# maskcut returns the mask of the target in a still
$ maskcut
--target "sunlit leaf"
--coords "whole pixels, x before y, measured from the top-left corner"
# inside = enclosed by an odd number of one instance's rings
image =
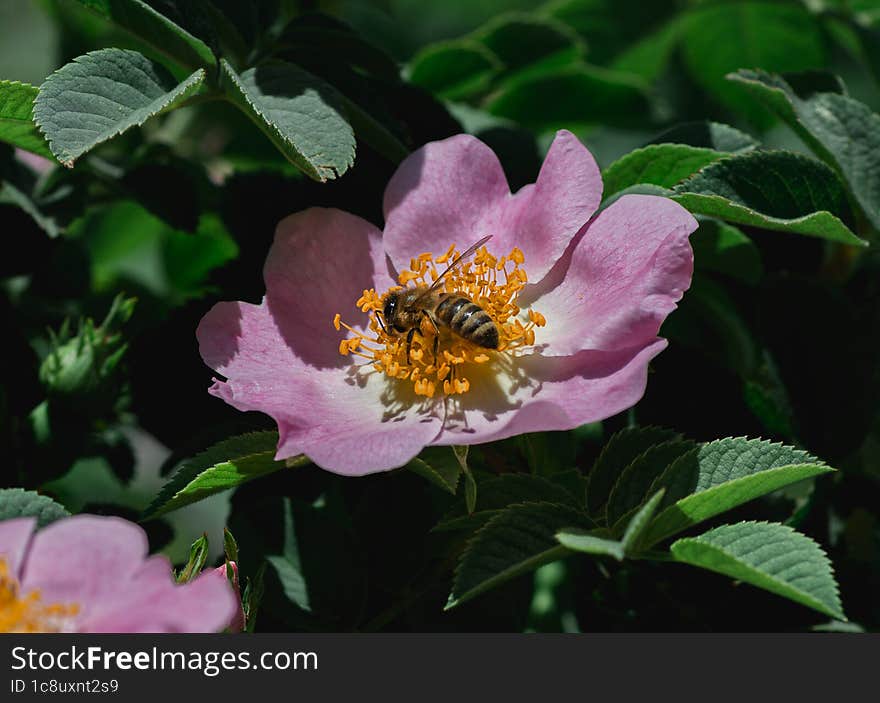
[[[808,537],[783,524],[760,522],[742,522],[737,524],[723,525],[696,537],[680,539],[671,546],[671,551],[676,560],[723,574],[782,596],[835,618],[845,620],[836,582],[830,561],[819,545]]]

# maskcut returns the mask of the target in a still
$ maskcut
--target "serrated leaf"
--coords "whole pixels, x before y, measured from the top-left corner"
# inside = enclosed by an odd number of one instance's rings
[[[608,440],[594,464],[588,477],[587,498],[588,513],[594,517],[603,514],[608,497],[619,476],[633,460],[652,446],[674,439],[681,438],[680,434],[668,429],[656,427],[637,427],[620,430]]]
[[[758,142],[750,135],[726,124],[708,121],[694,121],[679,124],[663,132],[654,139],[650,144],[675,143],[712,149],[721,152],[735,153],[748,151],[758,146]]]
[[[697,270],[724,274],[735,280],[750,285],[756,285],[763,275],[763,265],[760,251],[751,239],[735,226],[711,218],[699,217],[699,228],[689,238],[694,254],[694,263]]]
[[[422,451],[419,455],[402,468],[412,471],[433,483],[451,494],[455,494],[459,478],[462,472],[461,464],[448,447],[429,447]]]
[[[691,450],[696,446],[692,440],[674,439],[650,447],[636,458],[621,472],[610,493],[606,507],[606,523],[618,535],[617,524],[626,514],[642,505],[649,495],[648,491],[656,479],[677,459]]]
[[[339,177],[352,166],[355,156],[355,140],[353,131],[345,116],[342,100],[337,91],[324,81],[290,63],[279,61],[272,61],[247,70],[239,75],[225,60],[221,60],[221,82],[227,97],[249,117],[269,138],[287,159],[313,179],[322,182]]]
[[[844,190],[836,174],[823,163],[802,155],[785,151],[753,151],[728,157],[711,164],[675,187],[673,198],[693,213],[707,215],[731,222],[768,229],[802,234],[853,245],[864,246],[865,242],[850,231],[848,223],[853,220]]]
[[[796,91],[783,77],[758,70],[741,70],[729,76],[730,80],[745,86],[793,129],[816,154],[840,173],[854,197],[876,230],[880,230],[880,116],[863,103],[837,92],[813,92],[801,98]]]
[[[760,66],[769,70],[782,72],[803,70],[821,67],[824,62],[824,46],[818,22],[806,9],[798,5],[765,1],[742,1],[733,3],[705,4],[688,13],[681,45],[684,61],[694,78],[719,101],[759,122],[766,122],[766,114],[756,113],[754,106],[742,100],[740,89],[725,80],[725,75],[742,67]]]
[[[769,591],[841,620],[846,620],[839,597],[838,588],[830,561],[819,545],[808,537],[783,524],[760,522],[742,522],[737,524],[723,525],[696,537],[680,539],[671,546],[671,551],[676,560],[723,574]]]
[[[504,508],[512,504],[523,502],[545,502],[563,504],[576,508],[581,508],[581,500],[566,487],[571,474],[577,471],[554,475],[553,480],[540,476],[521,473],[509,473],[480,482],[479,493],[474,512],[468,514],[465,507],[460,504],[449,511],[433,529],[437,531],[474,529],[481,526]]]
[[[472,537],[457,566],[452,589],[446,609],[457,606],[494,587],[566,555],[569,551],[556,541],[555,535],[562,527],[584,525],[589,523],[585,515],[567,506],[548,503],[524,503],[510,506],[494,517]]]
[[[20,517],[36,517],[38,527],[43,527],[59,519],[70,516],[70,514],[65,508],[48,497],[39,494],[34,491],[29,491],[19,488],[0,489],[0,521]]]
[[[4,142],[47,158],[52,158],[52,154],[45,140],[38,130],[32,118],[33,103],[38,93],[38,87],[15,81],[0,80],[0,141]]]
[[[277,432],[254,432],[224,440],[198,455],[181,463],[179,467],[144,513],[142,520],[148,520],[246,482],[288,467],[305,464],[308,460],[303,457],[295,460],[275,461],[274,457],[277,440]]]
[[[178,105],[197,91],[205,80],[205,71],[199,68],[179,84],[164,68],[136,51],[112,48],[94,51],[78,57],[48,77],[41,87],[34,104],[34,121],[49,141],[49,149],[64,166],[72,167],[76,159],[97,146],[161,113]]]
[[[666,493],[658,514],[647,530],[643,543],[648,547],[674,534],[753,499],[793,483],[835,470],[803,450],[765,440],[738,437],[722,439],[707,443],[676,460],[651,486],[651,492],[665,488]]]
[[[630,152],[608,166],[602,174],[604,189],[603,197],[607,197],[634,184],[652,184],[670,188],[707,165],[729,154],[711,149],[679,144],[668,143],[666,144],[653,144]]]
[[[160,54],[191,70],[200,67],[213,66],[216,60],[210,48],[202,40],[197,38],[141,0],[76,0],[80,5],[131,34],[147,44]]]
[[[638,77],[579,62],[542,71],[517,74],[502,82],[487,100],[486,109],[492,114],[513,120],[528,128],[539,130],[566,126],[575,126],[606,122],[625,125],[643,123],[650,110],[645,84]]]
[[[486,91],[492,80],[502,67],[502,63],[494,53],[480,42],[465,38],[431,44],[420,51],[409,64],[408,77],[411,82],[441,97],[451,100],[461,100]]]

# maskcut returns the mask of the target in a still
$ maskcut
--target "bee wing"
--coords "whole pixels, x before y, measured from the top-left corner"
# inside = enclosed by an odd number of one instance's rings
[[[487,235],[472,245],[465,251],[454,259],[450,265],[445,269],[425,292],[421,294],[417,300],[424,298],[438,287],[447,275],[461,265],[494,235]]]

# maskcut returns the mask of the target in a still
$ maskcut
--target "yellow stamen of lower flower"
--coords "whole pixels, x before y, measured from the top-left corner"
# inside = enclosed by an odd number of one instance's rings
[[[39,590],[33,590],[25,594],[21,594],[18,582],[10,572],[4,559],[0,557],[0,632],[11,633],[55,632],[66,630],[70,620],[79,612],[79,606],[75,604],[43,604]]]
[[[362,332],[346,324],[337,312],[333,320],[335,330],[346,329],[352,336],[340,341],[339,354],[362,356],[377,370],[392,378],[410,381],[415,394],[430,398],[439,392],[445,395],[465,394],[471,389],[471,381],[464,375],[479,366],[498,360],[501,353],[511,355],[535,344],[535,329],[546,324],[545,316],[529,308],[524,319],[516,299],[528,281],[524,267],[525,256],[517,246],[508,255],[496,258],[483,246],[472,257],[447,275],[440,288],[442,292],[464,296],[480,306],[495,323],[500,337],[497,351],[483,348],[438,324],[439,337],[436,359],[434,353],[436,332],[431,318],[423,317],[413,337],[411,351],[407,354],[407,333],[398,333],[384,317],[384,303],[389,292],[415,287],[427,288],[440,276],[438,266],[454,260],[459,251],[453,244],[446,252],[436,256],[424,253],[410,260],[410,268],[399,273],[398,285],[381,294],[373,289],[365,290],[355,304],[361,311],[370,314],[368,329]]]

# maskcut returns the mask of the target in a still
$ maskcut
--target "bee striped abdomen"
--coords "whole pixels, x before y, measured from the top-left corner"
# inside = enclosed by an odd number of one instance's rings
[[[463,296],[449,295],[437,307],[435,313],[439,319],[449,327],[452,331],[475,344],[488,349],[497,349],[499,341],[498,330],[493,320],[480,306]]]

